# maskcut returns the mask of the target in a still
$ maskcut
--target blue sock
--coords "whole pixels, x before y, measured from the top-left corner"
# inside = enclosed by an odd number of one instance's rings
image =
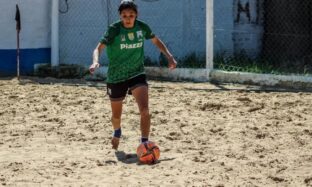
[[[147,142],[148,140],[149,139],[145,137],[141,137],[141,143]]]
[[[121,136],[121,132],[122,134],[121,129],[121,128],[114,130],[114,132],[113,136],[117,138],[120,138]]]

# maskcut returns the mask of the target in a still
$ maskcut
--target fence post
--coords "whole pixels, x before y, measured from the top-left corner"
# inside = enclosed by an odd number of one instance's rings
[[[51,64],[52,68],[59,66],[59,0],[52,0],[52,4],[51,23]]]
[[[213,71],[213,50],[214,32],[214,4],[214,0],[206,0],[206,68],[208,71],[209,73],[212,69]]]

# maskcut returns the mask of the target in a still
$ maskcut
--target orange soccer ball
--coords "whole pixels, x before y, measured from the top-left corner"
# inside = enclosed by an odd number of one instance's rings
[[[153,142],[149,141],[142,143],[138,146],[137,151],[137,155],[141,163],[146,164],[152,164],[156,163],[160,156],[160,150],[158,146]]]

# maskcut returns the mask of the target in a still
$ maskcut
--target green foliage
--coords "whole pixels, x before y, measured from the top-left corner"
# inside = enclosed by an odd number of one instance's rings
[[[153,61],[150,57],[146,56],[145,55],[144,61],[144,65],[150,67],[155,67],[159,66],[157,61]]]
[[[191,53],[191,54],[186,56],[179,61],[179,63],[178,67],[187,68],[195,68],[193,69],[201,68],[205,68],[206,66],[206,60],[205,56],[200,56],[195,53]]]
[[[66,78],[81,78],[89,73],[90,72],[83,67],[79,65],[75,64],[61,64],[57,67],[54,69],[52,68],[50,64],[43,64],[45,65],[38,66],[37,71],[36,69],[35,75],[41,77],[47,77]]]
[[[278,59],[259,58],[253,59],[249,57],[243,53],[239,54],[236,54],[232,56],[227,56],[224,54],[220,54],[215,56],[214,61],[214,69],[217,69],[227,71],[232,71],[245,72],[265,74],[283,74],[287,75],[292,74],[308,75],[312,74],[312,68],[307,68],[307,66],[301,67],[297,65],[299,64],[294,63],[290,63],[282,62]]]

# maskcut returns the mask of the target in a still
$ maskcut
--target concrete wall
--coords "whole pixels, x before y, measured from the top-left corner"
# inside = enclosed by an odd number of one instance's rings
[[[50,14],[51,0],[1,0],[0,5],[0,75],[14,75],[16,71],[16,40],[17,42],[15,17],[16,9],[16,4],[18,4],[20,9],[21,15],[22,29],[20,35],[21,59],[20,66],[21,74],[31,74],[33,71],[33,65],[39,63],[50,63]]]
[[[0,55],[1,59],[0,64],[0,70],[3,70],[1,74],[7,73],[11,74],[15,72],[16,66],[16,40],[15,21],[14,19],[16,2],[20,5],[22,20],[21,45],[22,49],[21,69],[27,73],[32,72],[33,64],[40,63],[50,63],[50,14],[51,0],[0,0]],[[205,22],[206,14],[205,0],[135,0],[139,7],[139,18],[149,24],[156,35],[161,38],[176,57],[180,59],[193,52],[205,56],[206,30]],[[65,0],[60,0],[60,10],[66,13],[60,13],[60,63],[71,64],[89,65],[91,62],[93,50],[110,23],[118,20],[118,14],[117,10],[120,0],[68,0],[68,11]],[[261,50],[262,46],[262,34],[263,32],[262,15],[263,8],[260,6],[263,0],[222,0],[214,2],[215,32],[214,44],[215,54],[224,53],[232,55],[241,51],[246,51],[249,56],[257,56]],[[146,55],[158,61],[160,53],[148,40],[145,45]],[[250,16],[247,16],[246,4],[249,3],[249,10]],[[102,55],[102,62],[107,63],[106,55]],[[239,10],[238,4],[242,5],[243,9]],[[238,14],[241,17],[237,19]]]
[[[205,55],[205,29],[205,17],[206,13],[205,4],[205,0],[154,0],[150,1],[142,0],[135,0],[139,8],[139,18],[149,24],[155,34],[161,38],[176,57],[181,58],[193,52],[195,52],[201,55]],[[94,0],[90,1],[82,0],[68,0],[69,7],[68,12],[60,15],[60,55],[61,63],[87,65],[91,63],[92,52],[109,24],[119,19],[117,10],[120,0]],[[148,40],[145,45],[146,56],[148,56],[153,60],[158,60],[160,53]],[[66,4],[64,0],[60,0],[60,10],[66,10]],[[102,58],[102,62],[108,63],[105,54]]]
[[[254,58],[260,55],[262,49],[263,31],[263,0],[222,0],[214,2],[214,14],[215,20],[214,24],[215,32],[214,46],[215,50],[215,54],[221,54],[226,56],[230,56],[234,54],[241,53],[245,53],[250,57]]]

